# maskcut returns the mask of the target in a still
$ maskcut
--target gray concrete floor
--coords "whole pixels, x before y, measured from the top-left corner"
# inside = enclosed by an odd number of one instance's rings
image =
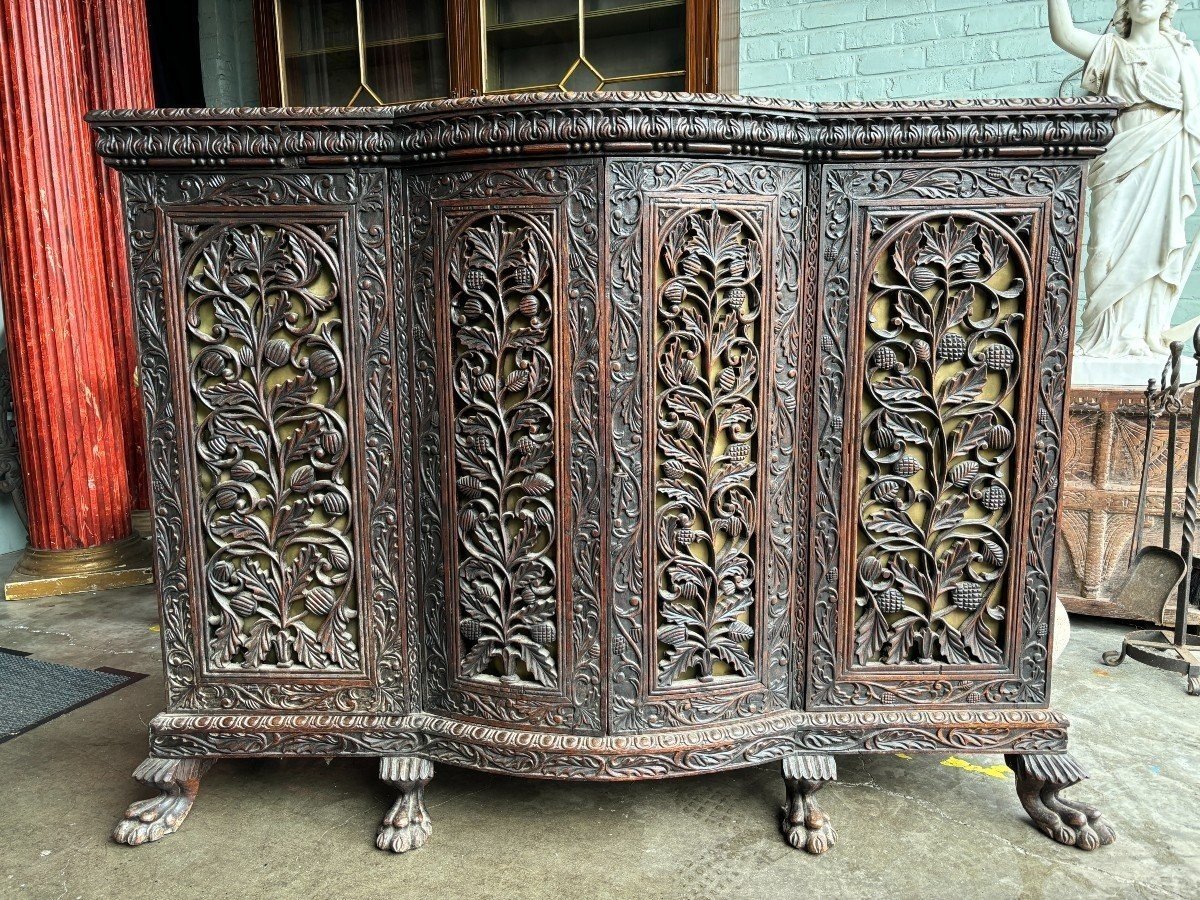
[[[1073,718],[1072,748],[1093,775],[1069,795],[1097,803],[1118,828],[1118,844],[1089,854],[1054,844],[1033,829],[1016,800],[1011,776],[996,757],[854,757],[838,760],[841,780],[820,795],[839,833],[839,846],[820,859],[787,848],[775,828],[783,788],[776,765],[702,777],[626,785],[559,784],[486,775],[440,765],[427,795],[435,833],[425,849],[399,858],[373,848],[374,829],[394,796],[376,780],[374,761],[244,761],[219,763],[204,779],[196,806],[182,830],[159,844],[130,849],[109,842],[109,830],[128,803],[147,795],[129,776],[145,754],[147,722],[164,704],[153,590],[138,589],[0,605],[0,645],[66,664],[144,671],[149,677],[0,746],[0,896],[85,898],[620,897],[659,898],[827,896],[951,898],[1200,897],[1200,699],[1185,696],[1182,678],[1127,662],[1116,670],[1099,665],[1099,652],[1118,645],[1124,625],[1077,618],[1073,637],[1055,677],[1055,705]],[[14,561],[0,556],[0,576]]]

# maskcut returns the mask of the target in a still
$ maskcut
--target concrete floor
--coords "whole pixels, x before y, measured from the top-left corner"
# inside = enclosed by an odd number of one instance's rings
[[[841,780],[820,794],[839,834],[839,846],[821,859],[788,848],[775,830],[783,789],[776,765],[704,777],[625,785],[558,784],[500,777],[440,766],[426,797],[436,829],[428,847],[399,858],[373,848],[374,827],[394,796],[375,779],[375,761],[248,761],[219,763],[204,779],[195,809],[181,831],[158,844],[132,849],[110,843],[108,833],[128,802],[148,795],[129,776],[146,751],[146,723],[164,704],[152,589],[140,589],[0,605],[0,645],[66,664],[143,671],[151,676],[0,746],[0,897],[150,898],[303,897],[307,898],[772,897],[1026,898],[1200,896],[1200,699],[1185,696],[1182,679],[1129,662],[1115,670],[1098,664],[1099,653],[1118,644],[1123,625],[1080,618],[1055,678],[1054,701],[1073,721],[1072,748],[1094,777],[1068,795],[1097,803],[1119,831],[1118,844],[1089,854],[1054,844],[1031,828],[998,757],[854,757],[838,760]],[[0,576],[14,563],[0,556]]]

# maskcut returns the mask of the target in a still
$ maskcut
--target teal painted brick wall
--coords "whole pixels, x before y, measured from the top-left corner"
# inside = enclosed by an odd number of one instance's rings
[[[1062,80],[1081,64],[1050,41],[1045,0],[741,0],[739,91],[745,95],[785,97],[818,101],[974,97],[1056,97]],[[1115,8],[1114,0],[1071,0],[1077,25],[1102,32]],[[1200,0],[1182,0],[1174,22],[1200,45]],[[1193,273],[1175,315],[1176,323],[1200,314],[1200,274]]]

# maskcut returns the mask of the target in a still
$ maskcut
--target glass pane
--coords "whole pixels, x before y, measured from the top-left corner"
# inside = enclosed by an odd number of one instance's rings
[[[578,54],[578,0],[497,0],[484,5],[485,49],[485,90],[492,91],[527,89],[538,87],[553,88],[567,73]]]
[[[484,23],[486,35],[485,89],[489,91],[552,88],[562,82],[568,90],[623,89],[682,90],[685,84],[686,0],[535,0],[484,0]],[[579,59],[579,15],[582,8],[585,58]]]
[[[288,103],[292,105],[339,105],[347,103],[356,90],[359,82],[356,25],[356,12],[354,0],[289,0],[280,4],[281,20],[278,24],[283,53]]]
[[[685,68],[685,7],[682,0],[672,0],[635,4],[627,2],[618,4],[609,0],[589,0],[588,7],[598,7],[587,14],[585,21],[585,54],[606,80],[621,77],[659,73],[682,73]],[[640,85],[634,81],[627,89],[652,89],[647,85]]]
[[[447,96],[449,92],[448,63],[445,16],[445,4],[440,2],[398,2],[394,0],[362,0],[366,54],[367,83],[383,102],[393,103]]]
[[[281,0],[279,29],[289,105],[344,105],[357,95],[356,103],[401,102],[449,95],[448,60],[444,2],[402,2],[398,0],[361,0],[367,90],[360,90],[358,10],[355,0]]]
[[[449,96],[446,42],[444,36],[427,40],[375,46],[368,44],[366,54],[368,84],[384,103],[395,103]]]

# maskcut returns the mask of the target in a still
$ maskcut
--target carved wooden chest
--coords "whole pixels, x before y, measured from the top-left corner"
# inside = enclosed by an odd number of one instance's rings
[[[1064,439],[1065,475],[1060,532],[1058,596],[1069,611],[1091,615],[1144,620],[1173,626],[1175,618],[1175,596],[1163,608],[1132,608],[1121,603],[1120,591],[1129,575],[1130,552],[1133,548],[1138,494],[1146,450],[1145,388],[1109,387],[1075,387],[1069,391],[1069,413]],[[1149,446],[1150,467],[1143,544],[1162,545],[1166,501],[1165,486],[1169,460],[1167,417],[1162,415],[1156,423]],[[1181,438],[1175,451],[1172,526],[1176,541],[1181,533],[1186,476],[1187,441]],[[1190,404],[1182,413],[1190,415]]]
[[[1095,809],[1057,797],[1085,775],[1065,751],[1067,722],[1048,708],[1049,651],[1067,367],[1071,346],[1084,164],[1111,138],[1115,107],[1091,100],[821,106],[688,95],[595,94],[488,97],[361,111],[313,109],[95,113],[99,152],[122,171],[149,435],[168,706],[152,723],[150,756],[135,775],[162,794],[131,808],[115,837],[133,845],[173,832],[189,809],[202,774],[214,758],[295,755],[381,757],[381,775],[401,792],[379,831],[378,846],[400,852],[424,844],[431,826],[421,798],[435,761],[495,772],[564,779],[652,779],[782,760],[788,797],[781,824],[791,844],[821,853],[834,832],[812,798],[843,752],[1008,753],[1027,812],[1053,839],[1090,849],[1114,837]]]

